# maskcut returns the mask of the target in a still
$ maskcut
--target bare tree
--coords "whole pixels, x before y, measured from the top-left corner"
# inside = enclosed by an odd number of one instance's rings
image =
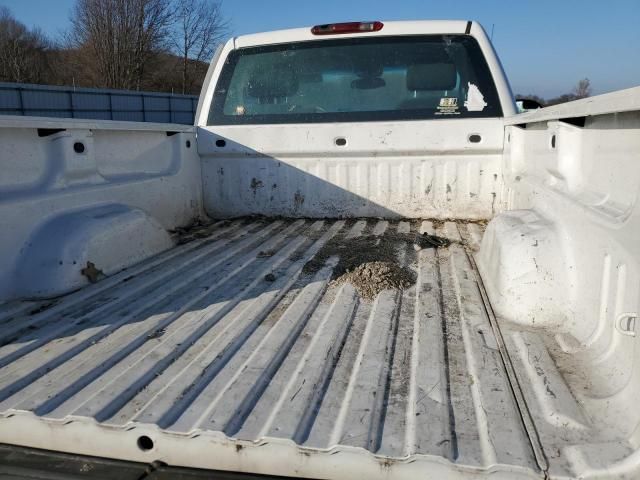
[[[193,84],[195,78],[204,75],[203,69],[210,60],[214,50],[227,34],[229,29],[228,21],[223,17],[220,1],[194,0],[180,0],[178,4],[175,15],[176,21],[172,44],[174,52],[181,57],[181,65],[182,81],[181,87],[182,93],[186,93]]]
[[[14,18],[8,9],[0,6],[0,81],[43,83],[127,89],[149,88],[160,91],[179,91],[191,93],[198,89],[205,75],[207,66],[215,48],[228,32],[228,24],[221,11],[221,0],[77,0],[71,16],[71,28],[58,42],[52,42],[37,29],[31,30]]]
[[[78,0],[71,18],[72,28],[70,38],[74,47],[88,56],[86,65],[94,65],[96,85],[112,88],[140,89],[145,73],[145,68],[151,56],[167,46],[169,30],[174,15],[170,0]]]
[[[591,86],[589,78],[585,78],[580,80],[574,88],[571,93],[567,93],[554,98],[552,98],[546,101],[546,105],[554,105],[568,102],[583,98],[589,97],[591,94]]]
[[[583,78],[585,79],[580,80],[574,89],[573,93],[576,99],[585,98],[591,96],[591,91],[590,80],[587,78]]]
[[[52,44],[39,29],[30,30],[23,24],[15,19],[7,7],[0,7],[0,80],[5,81],[18,82],[39,83],[45,78],[49,69],[46,53]]]

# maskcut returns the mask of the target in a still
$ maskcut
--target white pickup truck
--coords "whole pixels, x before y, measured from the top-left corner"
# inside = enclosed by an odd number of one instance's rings
[[[13,117],[0,118],[0,475],[16,478],[240,478],[391,479],[640,478],[640,349],[636,351],[640,286],[640,87],[518,115],[502,68],[481,25],[465,20],[335,24],[234,37],[213,58],[201,97],[195,126]]]

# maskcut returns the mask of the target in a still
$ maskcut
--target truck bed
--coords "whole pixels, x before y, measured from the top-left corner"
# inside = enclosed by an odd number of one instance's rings
[[[517,473],[539,477],[532,447],[512,390],[469,255],[482,238],[482,224],[422,221],[242,219],[220,221],[194,230],[177,232],[178,246],[106,279],[94,271],[95,283],[66,296],[48,301],[11,303],[0,307],[0,442],[141,461],[161,460],[167,464],[325,478],[385,476],[390,468],[401,478],[413,478],[426,461],[436,476],[439,467],[462,474],[483,469],[504,471],[509,479]],[[404,290],[384,290],[371,299],[337,277],[353,267],[340,262],[361,252],[365,260],[388,259],[391,251],[398,265],[413,273],[412,285]],[[425,232],[452,240],[448,247],[433,248],[419,242]],[[256,460],[266,454],[271,461]]]

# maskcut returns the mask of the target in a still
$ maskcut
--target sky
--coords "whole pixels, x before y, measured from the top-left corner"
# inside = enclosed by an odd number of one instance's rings
[[[493,41],[515,94],[535,94],[547,98],[570,92],[579,80],[586,77],[590,79],[594,95],[640,85],[640,0],[361,0],[223,0],[223,11],[230,21],[233,35],[343,21],[383,20],[458,19],[479,21],[490,35],[493,29]],[[69,25],[69,14],[76,0],[0,0],[0,6],[7,6],[19,20],[31,27],[37,26],[52,36],[60,35]]]

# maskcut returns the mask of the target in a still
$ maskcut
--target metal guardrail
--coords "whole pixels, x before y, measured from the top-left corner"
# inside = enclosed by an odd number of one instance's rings
[[[65,87],[0,82],[0,115],[12,115],[71,118],[189,124],[193,124],[199,96],[163,93],[102,89]]]

